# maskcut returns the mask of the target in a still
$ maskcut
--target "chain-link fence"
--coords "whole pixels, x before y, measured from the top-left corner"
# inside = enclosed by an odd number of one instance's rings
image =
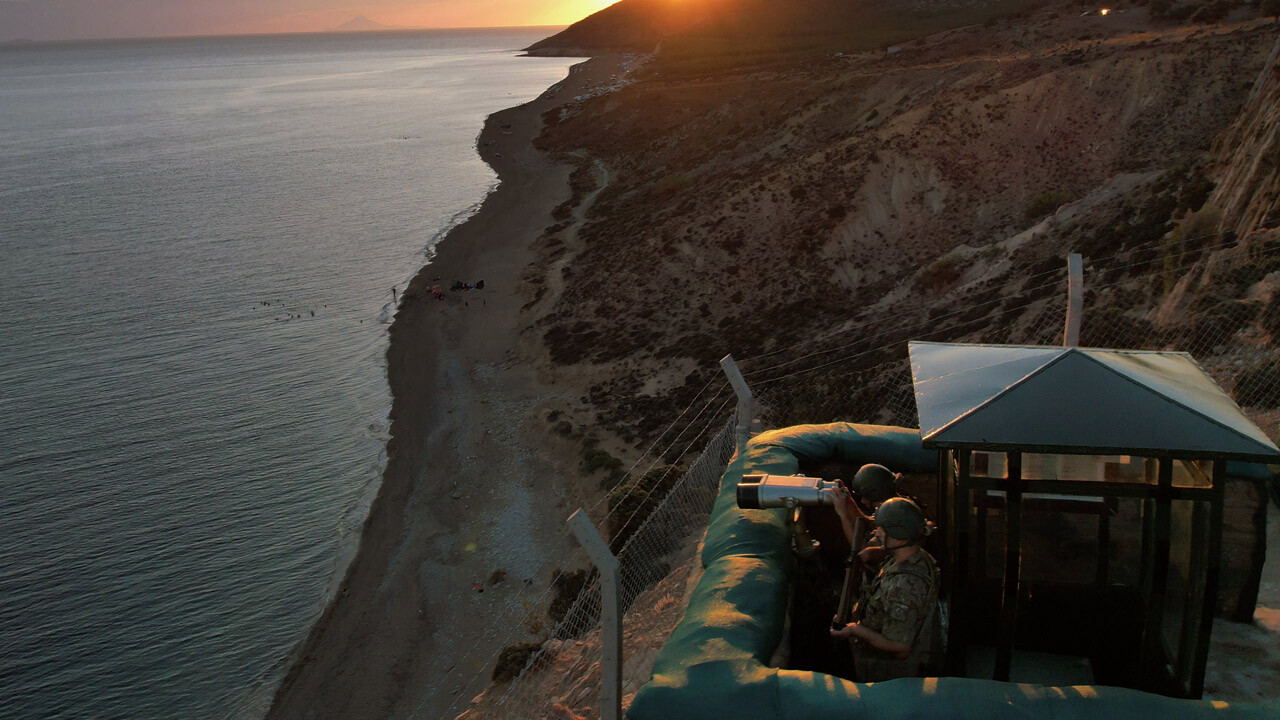
[[[1235,399],[1249,417],[1273,438],[1280,432],[1280,291],[1280,254],[1280,243],[1273,241],[1247,245],[1234,242],[1175,254],[1140,248],[1087,263],[1080,346],[1122,349],[1187,351]],[[897,325],[892,320],[843,332],[840,337],[856,338],[843,343],[829,337],[821,348],[811,343],[739,363],[758,403],[756,414],[767,428],[803,423],[849,421],[914,427],[918,424],[906,340],[1044,345],[1061,345],[1065,328],[1067,299],[1066,259],[1058,275],[1027,283],[1016,296],[989,300],[986,307],[968,307]],[[1023,303],[1016,302],[1018,296],[1035,298]]]
[[[619,559],[621,607],[624,613],[671,572],[676,556],[703,532],[725,468],[734,453],[736,440],[731,393],[726,382],[719,379],[704,386],[698,397],[661,435],[597,505],[585,509],[598,528],[607,529],[611,550]],[[483,668],[463,684],[444,717],[487,718],[547,718],[553,704],[563,704],[588,717],[597,717],[601,686],[601,606],[600,579],[595,571],[561,569],[544,592],[514,600],[485,634],[484,647],[461,648],[454,667],[478,666]],[[588,567],[584,554],[560,560],[561,568]],[[548,632],[539,627],[547,607],[554,625]],[[487,687],[491,677],[503,680],[473,702],[471,697]],[[678,461],[700,451],[686,469]],[[657,600],[647,597],[646,609]],[[420,709],[416,717],[431,717]]]
[[[1278,239],[1178,249],[1160,244],[1132,248],[1110,257],[1086,260],[1086,289],[1081,332],[1081,346],[1185,351],[1190,353],[1270,437],[1280,432],[1280,291],[1280,243]],[[1024,278],[1016,290],[976,303],[947,303],[945,298],[917,316],[887,315],[778,351],[738,362],[755,399],[756,415],[766,428],[837,421],[918,426],[906,340],[1053,345],[1062,344],[1067,305],[1066,258],[1059,269]],[[587,509],[597,526],[607,528],[621,566],[623,611],[643,599],[641,612],[627,615],[629,619],[652,612],[656,600],[643,595],[666,577],[675,554],[703,533],[722,473],[734,450],[733,396],[726,381],[711,380],[599,505]],[[465,718],[549,718],[556,703],[588,718],[598,717],[601,686],[600,588],[594,573],[560,574],[553,588],[570,576],[574,593],[545,639],[507,657],[494,652],[446,716],[462,713],[470,696],[487,685],[493,664],[509,666],[510,681],[494,687],[465,713]],[[511,608],[510,617],[497,625],[516,628],[551,601],[552,589]],[[665,463],[700,448],[706,448],[687,469]],[[623,657],[629,655],[629,623],[624,621]],[[526,628],[509,633],[506,643],[514,643],[529,632]]]

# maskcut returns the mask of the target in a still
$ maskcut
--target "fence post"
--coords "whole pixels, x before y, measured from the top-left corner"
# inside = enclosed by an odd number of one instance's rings
[[[753,417],[753,404],[751,391],[731,355],[726,355],[720,362],[722,368],[735,392],[738,400],[736,430],[737,450],[740,454],[745,448],[746,440],[761,431],[760,422]]]
[[[568,518],[568,522],[578,542],[587,552],[600,573],[601,583],[601,614],[602,636],[601,679],[601,700],[600,717],[604,720],[621,720],[622,676],[622,623],[620,609],[619,563],[597,531],[584,511],[580,507]]]
[[[1064,337],[1064,347],[1078,347],[1083,303],[1083,281],[1082,256],[1077,253],[1070,253],[1068,257],[1068,307]]]

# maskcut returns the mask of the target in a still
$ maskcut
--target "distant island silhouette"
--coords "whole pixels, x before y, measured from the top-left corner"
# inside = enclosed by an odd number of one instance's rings
[[[354,32],[388,30],[403,29],[399,26],[395,26],[387,25],[371,20],[363,15],[359,15],[344,23],[329,30],[329,32]]]

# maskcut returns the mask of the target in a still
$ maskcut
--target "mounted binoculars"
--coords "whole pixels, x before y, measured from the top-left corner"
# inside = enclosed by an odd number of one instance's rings
[[[737,487],[737,506],[744,509],[760,509],[805,506],[830,505],[831,500],[824,490],[841,487],[840,481],[825,481],[820,478],[814,478],[799,476],[744,475]]]

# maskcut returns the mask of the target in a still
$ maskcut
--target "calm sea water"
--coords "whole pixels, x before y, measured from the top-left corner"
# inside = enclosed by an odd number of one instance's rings
[[[384,358],[392,286],[402,289],[442,231],[481,199],[495,180],[473,149],[485,115],[531,98],[564,76],[570,60],[516,58],[514,50],[546,35],[546,29],[187,39],[0,49],[0,715],[7,717],[199,718],[261,715],[296,646],[320,611],[354,545],[381,472],[389,403]]]

